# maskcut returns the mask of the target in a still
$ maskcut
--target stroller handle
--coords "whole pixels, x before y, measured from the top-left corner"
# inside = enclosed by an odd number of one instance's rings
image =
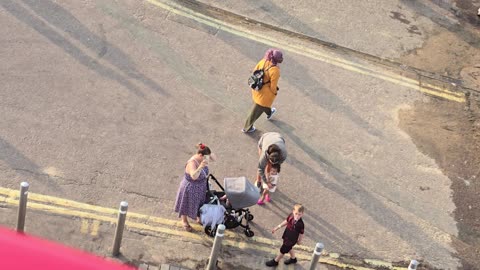
[[[210,178],[214,180],[215,182],[220,188],[224,193],[225,191],[223,187],[215,177],[211,174],[209,174],[207,178],[207,187],[209,191],[208,179],[209,180]]]

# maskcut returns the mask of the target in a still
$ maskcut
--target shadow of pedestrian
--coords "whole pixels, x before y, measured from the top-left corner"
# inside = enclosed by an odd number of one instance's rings
[[[1,1],[2,7],[20,21],[29,26],[71,56],[81,64],[103,76],[119,83],[136,95],[142,97],[143,95],[139,88],[130,82],[128,78],[110,68],[105,66],[98,62],[99,58],[104,57],[111,63],[116,66],[130,77],[140,80],[151,87],[160,94],[166,94],[158,85],[138,73],[132,63],[128,61],[128,57],[119,50],[115,48],[89,31],[76,19],[69,13],[58,5],[48,0],[40,2],[32,1],[24,1],[36,14],[80,41],[91,50],[97,50],[97,60],[91,57],[86,54],[79,48],[65,38],[54,28],[48,25],[15,1]],[[113,48],[111,53],[108,53],[108,48]]]
[[[164,95],[168,94],[155,82],[142,74],[135,68],[135,64],[130,60],[129,56],[124,53],[118,48],[112,44],[106,41],[105,32],[101,25],[100,26],[102,37],[100,37],[92,32],[69,12],[59,5],[49,0],[36,1],[34,0],[21,0],[26,4],[39,16],[54,26],[80,42],[85,46],[96,53],[98,57],[108,62],[123,72],[126,76],[141,82],[152,90]]]
[[[334,93],[326,88],[321,86],[321,82],[309,75],[309,70],[301,63],[295,61],[287,56],[285,56],[286,60],[281,66],[281,73],[286,75],[281,75],[280,84],[282,80],[286,80],[291,85],[300,92],[299,95],[309,99],[318,106],[330,112],[337,112],[343,114],[354,123],[371,135],[377,137],[383,137],[382,132],[371,125],[360,116],[347,104]],[[263,44],[244,39],[229,33],[225,33],[222,35],[216,35],[225,42],[236,48],[240,53],[256,62],[262,57],[267,48]],[[280,88],[280,96],[283,90]]]
[[[311,239],[316,243],[321,242],[327,246],[327,250],[336,251],[345,250],[345,246],[350,250],[354,250],[363,256],[372,256],[373,254],[361,245],[357,244],[355,240],[340,231],[333,225],[322,218],[313,211],[309,211],[309,209],[305,209],[305,215],[302,217],[305,223],[306,231],[306,236]],[[291,213],[294,205],[298,203],[302,204],[303,202],[293,200],[285,194],[279,188],[272,195],[272,200],[271,204],[275,208],[271,210],[281,218],[284,219]]]
[[[382,137],[382,132],[372,126],[355,112],[352,108],[331,91],[324,87],[319,87],[322,83],[310,76],[307,68],[300,63],[294,61],[293,58],[288,58],[288,65],[286,62],[281,66],[282,74],[288,74],[288,76],[282,76],[282,80],[286,80],[305,96],[312,100],[316,104],[326,110],[333,112],[340,112],[350,119],[351,121],[367,131],[370,134],[377,137]],[[239,52],[251,59],[256,63],[268,48],[264,44],[257,42],[253,42],[249,39],[245,39],[227,32],[222,32],[222,34],[216,33],[216,37],[233,47]],[[310,28],[305,24],[288,14],[274,3],[270,2],[253,3],[251,4],[272,14],[276,14],[275,20],[280,24],[286,22],[290,24],[300,25],[302,30],[307,34],[319,37],[319,33]],[[201,13],[211,17],[221,19],[221,16],[217,10],[212,10],[210,6],[200,3],[188,3],[188,1],[180,1],[185,5]],[[238,15],[227,12],[229,16],[235,17],[239,20]],[[300,80],[290,78],[301,78]],[[222,30],[218,28],[218,33]]]
[[[39,166],[34,162],[23,154],[14,146],[2,138],[0,136],[0,160],[4,162],[8,166],[16,173],[22,176],[23,179],[20,181],[25,181],[32,184],[31,180],[35,180],[42,184],[43,184],[51,190],[57,191],[61,190],[60,186],[47,174],[43,172]]]
[[[263,132],[262,130],[258,129],[254,132],[250,133],[245,133],[243,134],[251,138],[256,143],[260,140],[261,136],[266,132],[268,131]]]
[[[449,255],[450,251],[440,244],[434,242],[432,237],[428,235],[420,228],[415,224],[403,218],[388,207],[361,184],[352,176],[345,173],[334,164],[318,153],[315,149],[311,148],[309,143],[304,141],[296,135],[295,135],[291,126],[278,120],[273,123],[280,131],[288,141],[293,143],[302,150],[319,166],[335,178],[335,182],[329,180],[308,165],[301,161],[291,154],[288,157],[286,162],[294,167],[327,189],[338,194],[361,209],[373,219],[376,223],[406,242],[413,247],[412,249],[424,252],[428,250],[436,250],[439,256]],[[378,180],[375,180],[376,183],[382,183]]]

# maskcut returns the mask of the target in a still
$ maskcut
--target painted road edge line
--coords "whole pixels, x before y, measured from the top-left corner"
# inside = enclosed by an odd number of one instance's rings
[[[81,209],[82,211],[95,212],[109,215],[114,218],[118,213],[118,209],[104,207],[88,204],[66,199],[33,193],[29,193],[29,201],[32,201],[44,203],[48,205],[56,205],[65,208]],[[180,221],[151,216],[132,212],[128,212],[128,219],[137,219],[138,222],[151,223],[179,227],[183,227]],[[248,238],[248,242],[255,242],[268,245],[279,245],[281,242],[265,238],[258,237]],[[0,187],[0,194],[18,200],[18,191],[16,190]],[[242,238],[238,240],[245,240],[245,238],[239,236],[235,233],[228,231],[226,231],[227,236],[234,238]],[[298,249],[313,253],[313,249],[305,246],[299,246]],[[204,230],[201,226],[196,224],[192,224],[193,227],[198,230]]]
[[[294,45],[287,43],[282,43],[275,39],[264,36],[258,35],[253,32],[243,28],[229,24],[211,17],[207,16],[184,7],[171,1],[165,0],[160,1],[156,0],[144,0],[156,6],[173,13],[181,16],[186,17],[201,23],[230,33],[235,35],[253,40],[267,45],[279,47],[304,56],[322,61],[342,68],[351,71],[381,79],[399,85],[405,86],[418,91],[434,96],[440,97],[449,100],[459,102],[465,102],[465,94],[461,92],[453,92],[444,87],[440,87],[429,84],[428,87],[423,87],[420,81],[416,80],[390,72],[386,72],[382,70],[375,70],[369,67],[340,58],[333,56],[302,46]]]
[[[83,226],[86,233],[87,228],[86,219],[106,222],[112,224],[116,223],[117,219],[113,217],[107,217],[87,212],[69,209],[56,206],[32,202],[28,202],[27,206],[29,209],[47,212],[64,216],[75,217],[81,218]],[[125,225],[130,229],[138,229],[144,231],[150,231],[155,233],[159,233],[193,239],[199,241],[207,241],[213,243],[213,239],[205,235],[199,235],[195,233],[158,227],[136,222],[132,222],[128,220],[128,213]],[[222,242],[229,246],[239,248],[244,250],[251,249],[263,251],[274,254],[277,250],[280,243],[272,247],[260,246],[262,245],[248,243],[230,239],[226,239]],[[323,257],[318,261],[322,263],[334,265],[344,268],[348,268],[360,270],[373,270],[373,268],[368,268],[349,265],[327,257]],[[8,197],[0,196],[0,201],[10,205],[18,205],[19,201]],[[311,257],[302,252],[296,255],[302,260],[310,260]]]
[[[81,222],[86,219],[105,222],[112,224],[117,223],[117,218],[112,216],[104,216],[89,212],[85,212],[49,204],[44,204],[30,200],[27,204],[28,209],[36,210],[66,216],[80,218]],[[136,229],[158,233],[193,239],[199,241],[206,241],[213,242],[212,238],[194,233],[180,230],[174,230],[146,224],[129,220],[129,215],[135,214],[130,212],[127,215],[126,227],[132,229]],[[266,243],[251,243],[239,241],[244,239],[230,239],[233,237],[228,237],[225,241],[227,245],[243,249],[252,249],[264,251],[271,253],[275,253],[280,245],[281,241],[266,241]],[[335,257],[321,257],[319,262],[345,268],[349,268],[359,270],[372,270],[372,268],[361,267],[340,262],[336,258],[342,256],[333,256]],[[0,203],[17,206],[19,202],[18,196],[12,196],[13,190],[0,187]],[[298,255],[301,260],[310,260],[311,256],[304,253],[312,253],[313,249],[299,245],[294,248],[301,252]],[[29,199],[34,195],[46,197],[49,197],[49,202],[55,201],[59,198],[31,193],[29,193]],[[90,207],[91,205],[81,203],[69,200],[60,199],[60,201],[67,201]],[[119,210],[101,207],[97,207],[103,209],[108,209],[117,214]],[[259,245],[269,243],[270,247]],[[99,212],[103,214],[111,214],[109,212]],[[387,262],[381,262],[387,265],[392,264]],[[234,233],[227,231],[231,235],[235,235]],[[396,270],[396,267],[392,267],[391,270]],[[202,232],[202,227],[197,225]],[[87,225],[82,223],[82,227]],[[145,215],[138,214],[140,217]]]

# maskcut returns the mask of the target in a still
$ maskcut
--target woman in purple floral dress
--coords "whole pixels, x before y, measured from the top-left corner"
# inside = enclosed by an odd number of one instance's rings
[[[198,214],[199,207],[205,202],[205,197],[207,189],[207,178],[209,173],[208,164],[211,151],[209,147],[202,143],[198,143],[197,146],[197,153],[190,158],[187,162],[183,178],[178,191],[175,206],[175,212],[179,213],[185,230],[189,232],[193,230],[188,221],[188,216],[192,219],[196,219],[199,224],[200,220]]]

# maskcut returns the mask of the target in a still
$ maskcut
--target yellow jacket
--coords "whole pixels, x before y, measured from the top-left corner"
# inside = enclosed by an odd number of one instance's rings
[[[265,107],[271,108],[274,100],[277,94],[277,87],[278,81],[280,77],[280,70],[278,66],[272,66],[271,62],[263,59],[255,66],[254,70],[262,69],[264,67],[265,72],[264,79],[264,84],[262,88],[258,91],[252,89],[252,97],[254,102],[259,105]]]

